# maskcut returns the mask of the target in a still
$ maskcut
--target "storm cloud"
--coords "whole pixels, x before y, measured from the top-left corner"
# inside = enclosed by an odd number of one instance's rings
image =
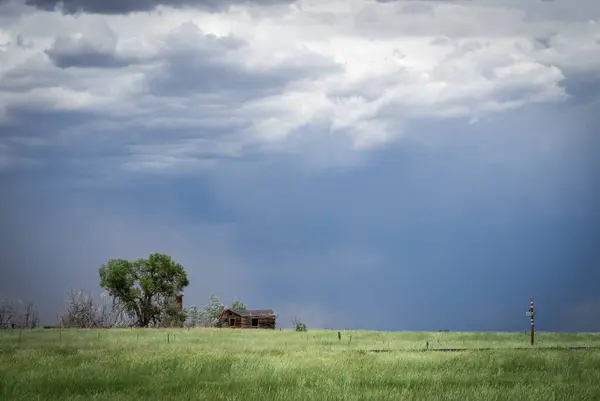
[[[289,326],[295,314],[312,326],[385,329],[520,330],[528,326],[524,312],[532,292],[540,309],[539,330],[598,330],[600,209],[599,140],[600,4],[583,0],[575,7],[563,2],[484,0],[476,2],[424,2],[341,0],[294,2],[183,2],[159,5],[151,2],[65,2],[62,10],[55,10],[56,2],[0,1],[0,237],[0,295],[36,302],[48,322],[53,320],[71,288],[99,294],[97,268],[110,257],[137,258],[152,252],[167,252],[187,267],[192,283],[185,293],[185,305],[203,304],[214,291],[225,300],[237,297],[255,308],[272,308],[281,313],[281,325]],[[390,322],[388,309],[399,316]]]
[[[47,11],[52,11],[57,9],[66,14],[85,13],[112,14],[126,14],[134,12],[141,12],[150,11],[159,6],[175,7],[179,8],[186,7],[202,9],[212,11],[217,11],[224,10],[233,5],[242,5],[250,3],[254,3],[264,6],[284,4],[290,4],[294,2],[293,0],[263,0],[259,2],[255,1],[241,0],[173,0],[169,1],[159,0],[140,0],[128,1],[110,0],[106,1],[98,0],[63,0],[59,1],[53,0],[26,0],[26,4]]]
[[[46,54],[55,65],[60,68],[78,67],[85,68],[121,68],[133,63],[135,59],[121,56],[116,53],[117,39],[111,31],[104,36],[89,38],[83,35],[71,36],[58,36],[50,48],[45,51]]]

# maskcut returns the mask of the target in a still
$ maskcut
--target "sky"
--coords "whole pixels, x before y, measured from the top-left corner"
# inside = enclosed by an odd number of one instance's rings
[[[225,302],[237,297],[254,309],[273,308],[279,315],[278,325],[289,328],[294,315],[311,327],[384,330],[529,330],[527,312],[530,294],[536,298],[536,329],[544,331],[600,331],[600,3],[596,0],[377,1],[373,0],[137,0],[125,2],[114,0],[0,0],[0,297],[34,302],[47,322],[55,321],[70,290],[82,290],[100,296],[98,267],[112,258],[138,259],[152,252],[167,253],[186,268],[191,283],[184,291],[185,306],[205,304],[214,292]]]

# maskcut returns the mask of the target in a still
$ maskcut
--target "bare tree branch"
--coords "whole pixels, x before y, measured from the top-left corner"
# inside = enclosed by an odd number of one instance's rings
[[[66,310],[60,318],[60,323],[62,327],[81,328],[108,328],[132,326],[132,321],[131,317],[127,312],[125,307],[116,299],[103,296],[100,301],[95,300],[91,295],[81,291],[76,292],[72,291],[69,296],[66,302]]]
[[[28,302],[23,308],[23,304],[19,299],[18,301],[3,299],[0,303],[0,328],[12,328],[33,329],[39,327],[39,313],[32,302]]]

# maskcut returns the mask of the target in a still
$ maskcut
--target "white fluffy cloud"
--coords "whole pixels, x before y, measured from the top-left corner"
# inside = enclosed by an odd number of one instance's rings
[[[568,97],[563,84],[568,74],[597,73],[600,69],[600,23],[587,16],[600,13],[600,4],[585,0],[577,10],[549,2],[526,3],[509,0],[470,2],[375,1],[357,0],[301,0],[296,3],[264,8],[241,4],[219,12],[161,7],[154,11],[118,15],[83,14],[74,16],[7,3],[0,5],[0,14],[6,15],[0,29],[0,124],[18,126],[22,109],[61,113],[88,113],[90,118],[76,125],[66,122],[45,137],[63,138],[61,145],[69,146],[69,138],[108,134],[131,150],[122,165],[137,170],[200,167],[222,158],[241,157],[248,152],[286,149],[297,145],[303,135],[327,143],[350,142],[350,152],[380,146],[406,133],[403,128],[410,119],[462,117],[472,120],[537,102],[563,101]],[[5,137],[2,154],[14,153]],[[157,140],[156,130],[164,131]]]

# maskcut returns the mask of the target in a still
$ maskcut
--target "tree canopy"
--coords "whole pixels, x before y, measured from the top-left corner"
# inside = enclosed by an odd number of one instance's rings
[[[146,327],[151,323],[159,323],[165,318],[174,319],[183,322],[184,318],[177,308],[172,307],[175,296],[180,294],[189,283],[184,267],[175,261],[168,255],[156,253],[151,253],[148,258],[131,261],[123,259],[112,259],[99,268],[100,286],[106,290],[111,296],[117,299],[123,304],[127,311],[134,315],[139,327]]]
[[[245,304],[236,298],[234,298],[231,303],[230,309],[238,311],[246,310],[247,308]]]

